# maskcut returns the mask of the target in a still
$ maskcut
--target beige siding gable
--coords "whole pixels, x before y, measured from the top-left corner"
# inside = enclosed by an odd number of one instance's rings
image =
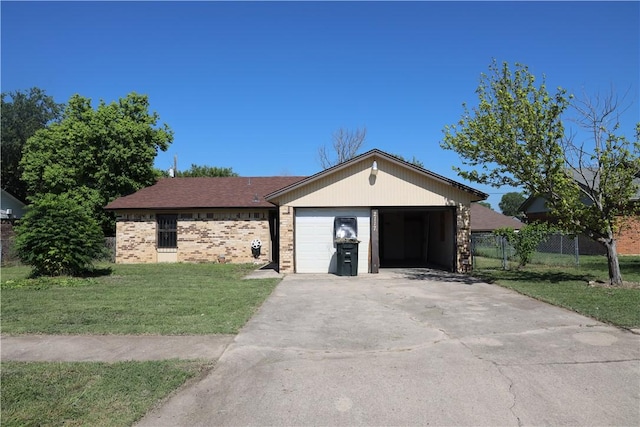
[[[354,207],[381,206],[456,206],[460,204],[468,205],[473,196],[468,192],[416,170],[380,157],[376,156],[367,158],[319,178],[279,196],[274,201],[281,205],[319,207],[349,206]],[[377,161],[378,171],[377,176],[371,176],[372,162]]]

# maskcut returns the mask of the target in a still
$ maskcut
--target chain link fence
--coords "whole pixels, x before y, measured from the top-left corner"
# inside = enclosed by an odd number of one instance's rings
[[[105,237],[104,242],[105,240],[105,247],[106,251],[105,256],[102,260],[103,261],[115,262],[116,248],[116,238],[114,237]]]
[[[581,255],[604,255],[604,249],[601,245],[585,236],[572,236],[561,233],[555,233],[550,235],[542,242],[538,246],[532,257],[531,263],[549,265],[579,265]],[[473,233],[472,238],[472,256],[473,268],[509,268],[516,267],[519,261],[514,248],[509,243],[506,238],[489,233]]]

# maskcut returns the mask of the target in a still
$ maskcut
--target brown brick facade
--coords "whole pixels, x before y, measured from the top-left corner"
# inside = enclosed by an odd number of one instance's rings
[[[619,221],[618,230],[616,234],[617,246],[618,253],[621,255],[640,255],[640,215],[630,217],[625,217],[623,221]]]
[[[202,212],[179,212],[177,223],[177,249],[156,249],[157,229],[155,213],[131,213],[119,215],[116,228],[116,263],[151,263],[170,260],[181,262],[217,262],[221,260],[234,263],[267,262],[271,260],[270,246],[269,217],[268,210],[225,210]],[[258,259],[254,258],[251,249],[251,242],[257,238],[263,243]]]

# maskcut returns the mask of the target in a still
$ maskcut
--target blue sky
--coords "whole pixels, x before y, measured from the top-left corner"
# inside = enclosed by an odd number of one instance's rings
[[[1,84],[3,92],[39,87],[62,103],[75,93],[91,98],[95,107],[100,99],[111,102],[133,91],[149,95],[151,107],[176,133],[171,149],[158,155],[155,166],[166,170],[177,154],[179,170],[188,168],[192,163],[231,168],[242,176],[309,175],[319,172],[318,147],[331,143],[331,134],[339,128],[368,127],[368,138],[362,152],[375,148],[422,161],[427,169],[462,182],[451,167],[460,163],[456,154],[439,148],[443,127],[460,119],[463,101],[474,106],[480,73],[486,72],[492,60],[525,63],[536,76],[546,75],[549,88],[561,86],[573,93],[597,93],[613,88],[631,104],[622,117],[622,131],[630,138],[639,116],[640,2],[174,2],[1,2]],[[496,189],[464,182],[490,194],[489,203],[497,210],[501,195],[510,188]]]

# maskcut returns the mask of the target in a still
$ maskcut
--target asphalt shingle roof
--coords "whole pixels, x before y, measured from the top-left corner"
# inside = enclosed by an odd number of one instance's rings
[[[264,207],[271,208],[275,206],[264,199],[265,195],[292,184],[307,177],[285,176],[276,176],[274,177],[209,177],[187,178],[161,178],[156,184],[142,189],[133,194],[116,199],[107,205],[105,209],[110,210],[133,209],[175,209],[198,208],[240,208]]]
[[[493,210],[477,203],[471,203],[471,232],[489,232],[498,228],[509,227],[515,229],[521,229],[524,225],[522,222]]]

